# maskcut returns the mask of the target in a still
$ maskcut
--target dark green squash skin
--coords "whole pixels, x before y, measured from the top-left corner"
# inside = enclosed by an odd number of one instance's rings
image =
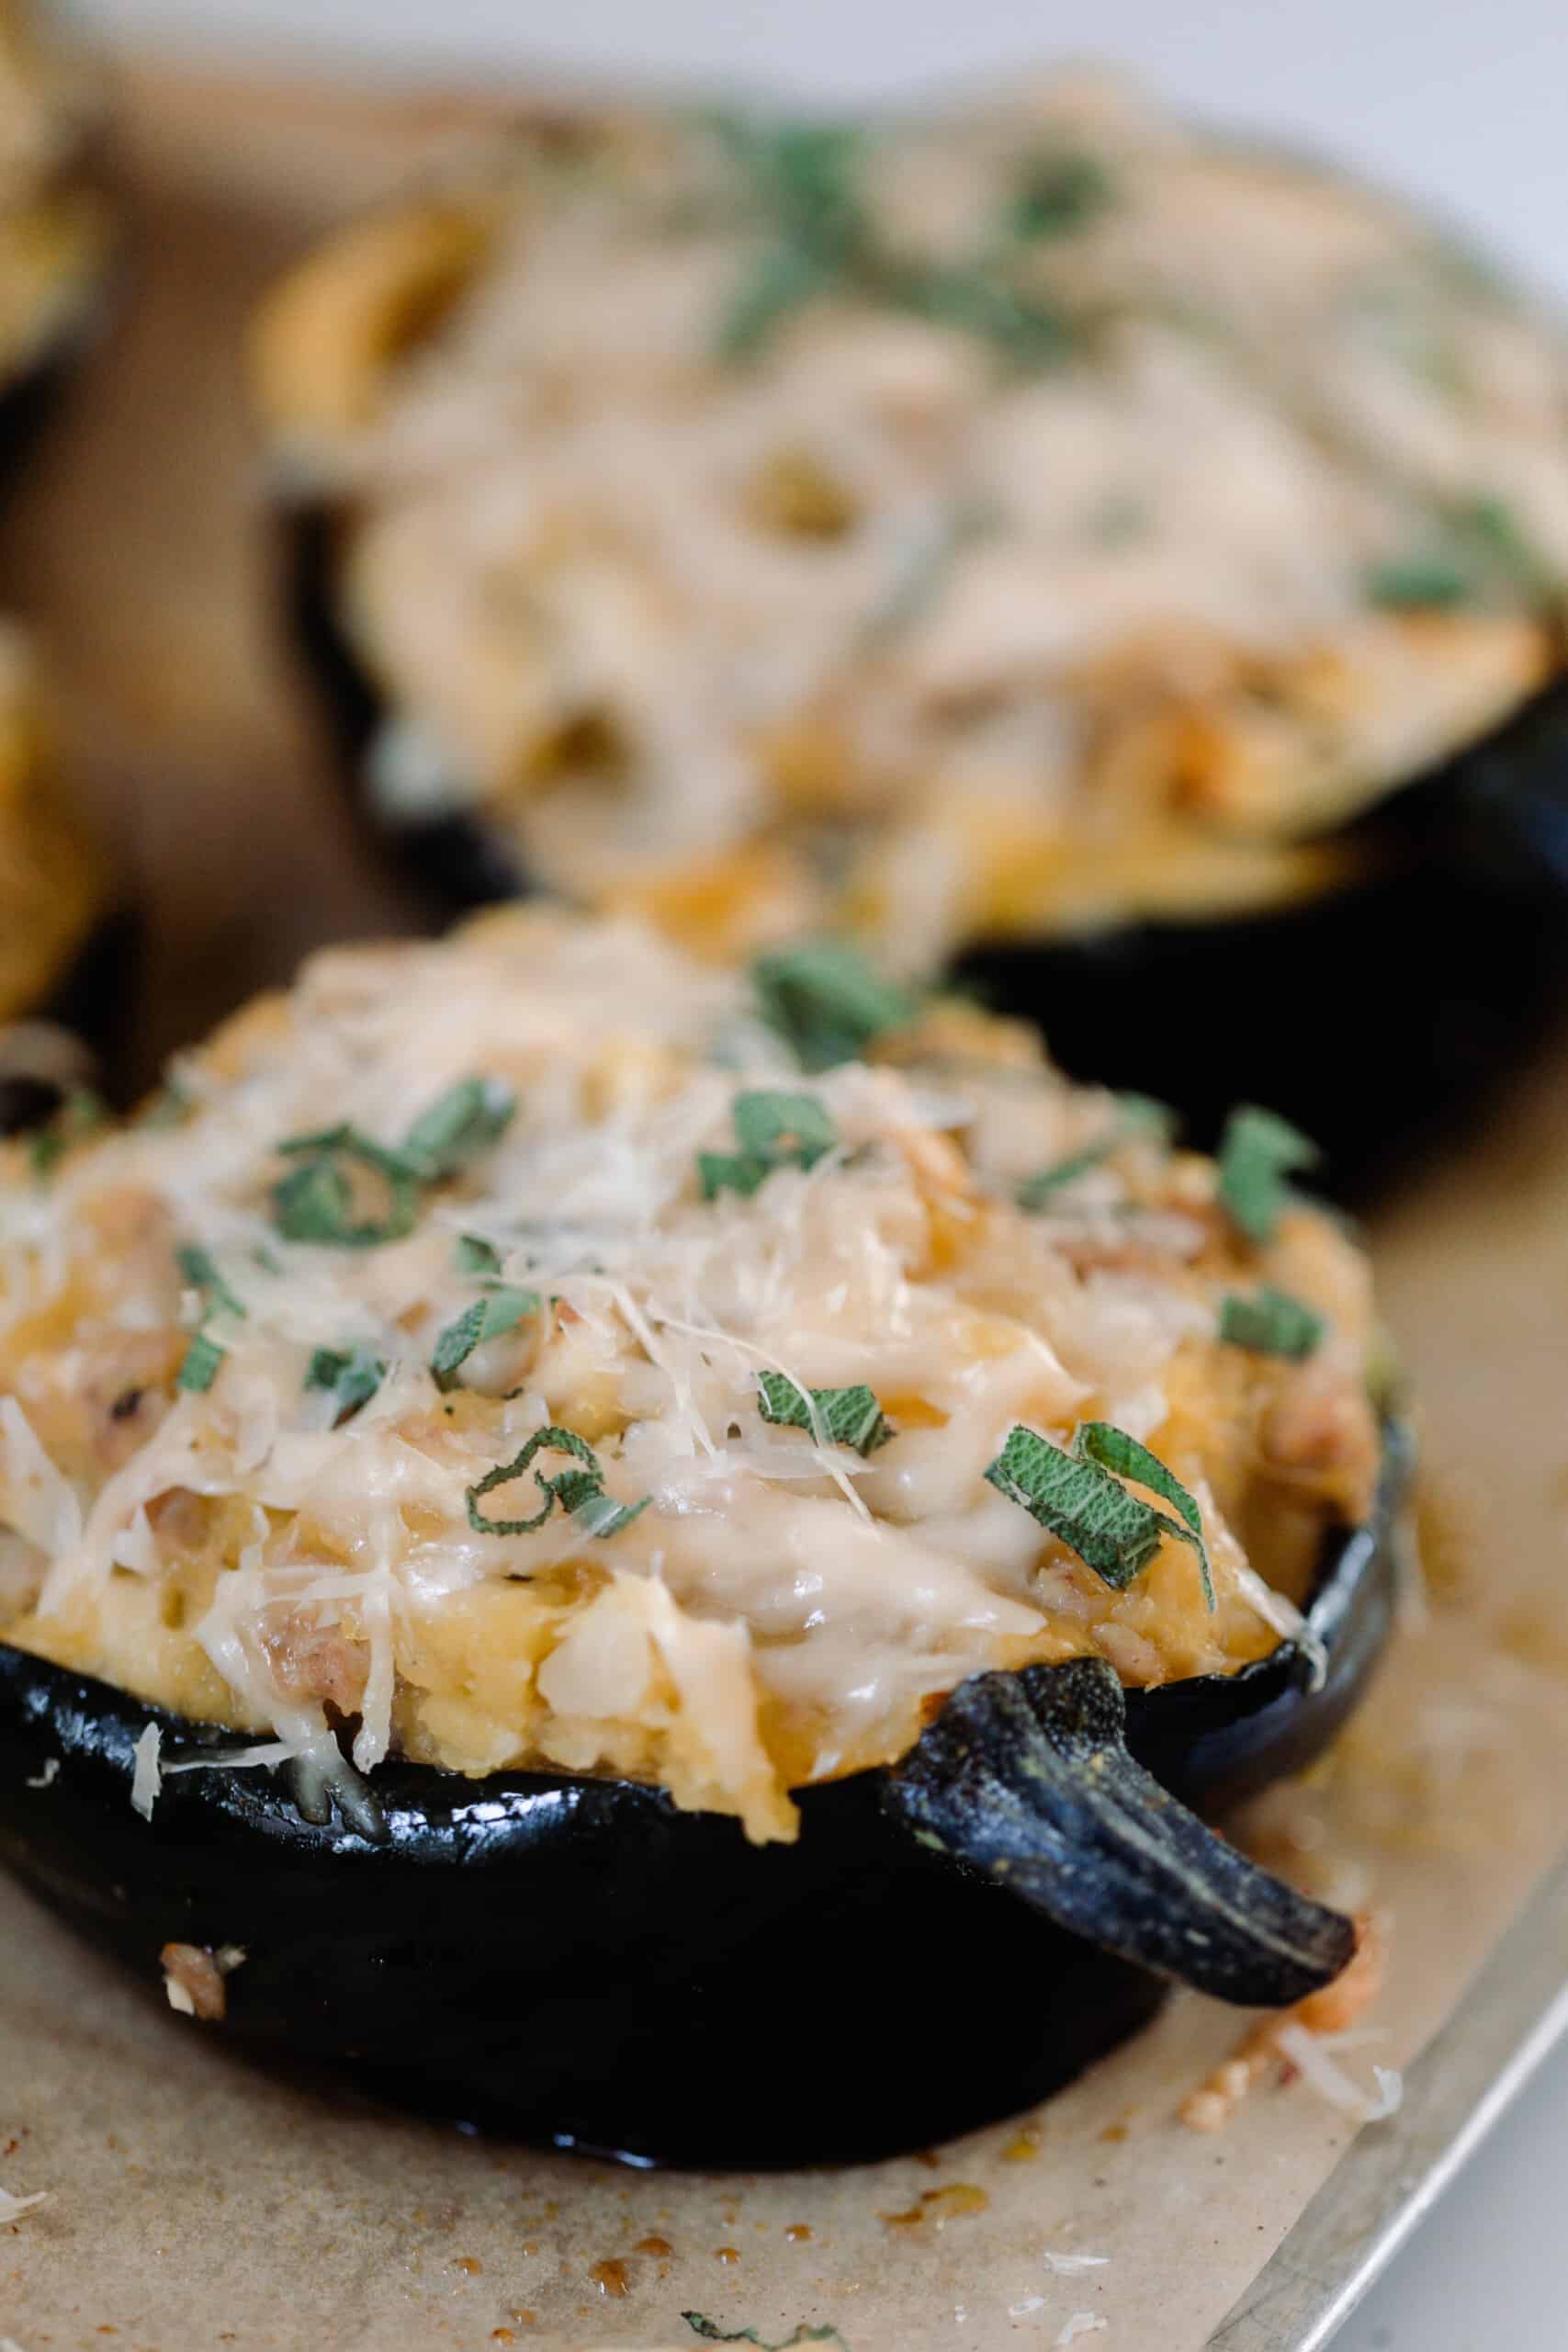
[[[1048,1923],[1006,1892],[928,1853],[883,1809],[877,1771],[803,1791],[798,1843],[751,1847],[732,1818],[681,1812],[661,1791],[609,1780],[514,1771],[475,1781],[394,1761],[372,1776],[374,1818],[305,1820],[282,1773],[218,1768],[165,1776],[149,1823],[129,1804],[135,1740],[150,1722],[163,1727],[164,1761],[236,1742],[0,1644],[0,1860],[158,1994],[163,1944],[243,1945],[222,2030],[293,2061],[327,2062],[401,2102],[631,2161],[753,2168],[880,2156],[919,2147],[1034,2105],[1149,2019],[1164,1996],[1157,1978]],[[1318,1689],[1292,1645],[1233,1678],[1203,1678],[1128,1696],[1128,1745],[1168,1787],[1211,1815],[1316,1755],[1356,1704],[1388,1635],[1396,1598],[1395,1526],[1407,1466],[1404,1442],[1392,1431],[1375,1518],[1328,1548],[1311,1618],[1330,1661]]]
[[[1325,1148],[1327,1189],[1342,1197],[1365,1197],[1421,1147],[1483,1105],[1496,1081],[1522,1060],[1568,1000],[1568,675],[1561,675],[1485,739],[1393,793],[1343,836],[1365,854],[1369,879],[1298,907],[1237,918],[1137,922],[1058,942],[980,944],[958,958],[952,976],[997,1009],[1038,1022],[1059,1065],[1077,1078],[1157,1093],[1183,1111],[1197,1144],[1211,1143],[1234,1103],[1259,1101],[1295,1122]],[[364,758],[385,708],[342,629],[333,601],[333,510],[304,507],[286,511],[284,559],[291,617],[361,813],[443,912],[519,895],[531,888],[500,835],[466,813],[407,827],[378,826],[363,778]]]

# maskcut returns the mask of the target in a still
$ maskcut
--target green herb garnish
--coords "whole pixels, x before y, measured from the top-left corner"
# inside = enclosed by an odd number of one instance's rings
[[[502,1259],[491,1244],[479,1237],[465,1234],[458,1236],[454,1245],[453,1261],[456,1270],[465,1274],[481,1276],[499,1276],[502,1271]]]
[[[757,1191],[772,1170],[768,1162],[741,1155],[701,1151],[696,1158],[703,1199],[710,1203],[727,1189],[748,1198]]]
[[[1015,1196],[1019,1206],[1031,1213],[1046,1207],[1055,1193],[1104,1162],[1122,1144],[1138,1137],[1168,1145],[1176,1130],[1176,1114],[1168,1106],[1152,1097],[1131,1091],[1117,1096],[1117,1124],[1101,1138],[1029,1177],[1021,1184]]]
[[[511,1088],[497,1080],[476,1075],[457,1082],[445,1092],[410,1126],[399,1155],[423,1182],[431,1183],[450,1175],[493,1146],[506,1130],[516,1112],[516,1097]]]
[[[754,358],[785,320],[818,297],[834,294],[954,326],[989,342],[1010,365],[1033,368],[1055,362],[1070,347],[1071,336],[1061,317],[1011,283],[1010,269],[1022,241],[1014,223],[1012,238],[960,262],[925,262],[895,250],[880,238],[863,202],[860,169],[867,140],[854,124],[766,123],[739,115],[711,118],[745,181],[753,214],[771,233],[735,291],[717,326],[718,356],[734,363]],[[1054,199],[1057,214],[1089,201],[1086,184],[1072,192],[1059,175]],[[1029,238],[1049,233],[1043,214]]]
[[[288,1240],[349,1248],[376,1247],[405,1237],[416,1225],[423,1191],[456,1172],[499,1140],[514,1114],[517,1101],[511,1089],[493,1080],[471,1076],[446,1091],[412,1125],[400,1148],[383,1146],[349,1123],[285,1140],[276,1147],[280,1154],[302,1161],[273,1189],[274,1220]],[[360,1165],[379,1179],[387,1192],[381,1217],[355,1218],[354,1193],[344,1162]]]
[[[245,1318],[247,1310],[221,1276],[210,1254],[202,1246],[184,1245],[176,1250],[176,1261],[186,1281],[200,1292],[206,1313],[223,1312],[240,1318]]]
[[[848,1446],[866,1458],[896,1433],[886,1419],[872,1388],[863,1384],[839,1388],[805,1388],[784,1374],[765,1370],[759,1376],[760,1412],[765,1422],[807,1430],[826,1442]]]
[[[763,1019],[789,1044],[805,1069],[820,1070],[861,1057],[874,1037],[909,1023],[919,1008],[912,993],[882,975],[855,949],[835,939],[806,940],[761,956],[752,966],[752,978]]]
[[[351,1418],[374,1396],[387,1374],[387,1363],[366,1348],[358,1345],[348,1351],[320,1348],[313,1352],[305,1377],[305,1389],[331,1392],[337,1407],[335,1427]]]
[[[1082,153],[1063,153],[1038,157],[1028,167],[1007,212],[1006,226],[1012,236],[1024,241],[1054,238],[1079,228],[1108,207],[1114,192],[1110,175],[1095,158]]]
[[[1472,603],[1478,591],[1473,573],[1450,556],[1435,551],[1389,559],[1370,568],[1364,577],[1365,593],[1371,604],[1388,610],[1449,610]]]
[[[758,1090],[737,1095],[731,1111],[739,1152],[733,1154],[698,1153],[699,1177],[705,1200],[710,1201],[727,1188],[750,1197],[778,1167],[790,1166],[809,1169],[839,1142],[837,1130],[826,1108],[814,1097],[801,1093]]]
[[[1371,603],[1393,610],[1444,609],[1491,603],[1553,604],[1561,598],[1563,583],[1526,535],[1509,504],[1494,495],[1480,493],[1447,504],[1424,540],[1404,553],[1371,566],[1363,578],[1364,590]]]
[[[430,1365],[437,1387],[445,1391],[456,1386],[457,1371],[478,1347],[513,1329],[524,1318],[537,1312],[541,1303],[538,1292],[496,1285],[440,1332]]]
[[[1322,1342],[1325,1329],[1323,1318],[1298,1298],[1271,1285],[1264,1285],[1250,1295],[1228,1294],[1222,1303],[1218,1335],[1223,1341],[1252,1351],[1299,1360],[1312,1355]]]
[[[273,1188],[274,1218],[281,1234],[289,1240],[349,1248],[372,1248],[407,1236],[417,1223],[422,1177],[401,1155],[380,1145],[349,1124],[281,1141],[278,1152],[301,1162]],[[344,1162],[356,1163],[380,1179],[386,1189],[386,1208],[381,1217],[355,1218],[354,1193]]]
[[[176,1376],[176,1387],[186,1393],[204,1393],[209,1389],[225,1357],[225,1351],[202,1331],[198,1331],[191,1340]]]
[[[986,1467],[984,1477],[1070,1548],[1111,1588],[1123,1590],[1148,1566],[1168,1536],[1175,1535],[1196,1549],[1208,1607],[1215,1601],[1199,1513],[1192,1497],[1155,1456],[1126,1433],[1100,1421],[1081,1425],[1069,1453],[1020,1424],[1012,1428],[998,1456]],[[1127,1490],[1121,1479],[1131,1476],[1172,1501],[1181,1517],[1174,1521]]]
[[[717,339],[718,356],[732,363],[747,359],[761,348],[786,318],[833,284],[833,273],[809,253],[786,244],[764,254],[733,296],[720,323]]]
[[[1244,1104],[1230,1114],[1219,1147],[1219,1200],[1239,1230],[1257,1246],[1268,1245],[1274,1238],[1280,1216],[1290,1197],[1287,1175],[1316,1166],[1321,1159],[1317,1147],[1287,1122],[1268,1110]]]
[[[497,1466],[467,1490],[468,1518],[475,1532],[507,1536],[531,1532],[545,1523],[556,1507],[578,1518],[587,1532],[601,1539],[613,1535],[633,1521],[648,1507],[649,1497],[629,1507],[615,1502],[606,1494],[597,1456],[586,1441],[570,1429],[548,1425],[536,1432],[512,1460]],[[487,1494],[520,1476],[541,1451],[570,1454],[582,1467],[548,1475],[536,1468],[535,1478],[545,1498],[543,1507],[531,1517],[514,1520],[491,1520],[479,1509],[479,1500]]]
[[[886,270],[881,282],[884,299],[897,308],[938,325],[964,331],[990,343],[1010,366],[1028,372],[1062,360],[1074,340],[1061,316],[1014,288],[992,269],[972,264],[950,266],[904,264]]]
[[[1164,1522],[1169,1532],[1189,1542],[1196,1552],[1206,1605],[1212,1613],[1215,1607],[1215,1596],[1199,1509],[1194,1498],[1157,1456],[1126,1432],[1109,1423],[1098,1421],[1079,1425],[1074,1445],[1085,1456],[1117,1476],[1131,1478],[1158,1494],[1177,1510],[1182,1523]]]
[[[32,1136],[28,1148],[28,1163],[33,1176],[39,1181],[46,1179],[67,1152],[108,1124],[110,1114],[102,1097],[90,1086],[73,1087],[50,1121]]]

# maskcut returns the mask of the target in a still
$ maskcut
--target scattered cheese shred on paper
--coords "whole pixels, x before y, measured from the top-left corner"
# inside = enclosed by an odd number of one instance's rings
[[[130,1795],[131,1806],[146,1820],[150,1821],[161,1787],[160,1752],[162,1742],[161,1728],[155,1724],[149,1724],[138,1737],[134,1748],[135,1762]]]
[[[28,2212],[38,2208],[47,2201],[51,2192],[41,2191],[24,2197],[18,2197],[0,2188],[0,2223],[14,2222]]]
[[[1337,2110],[1359,2125],[1384,2120],[1399,2110],[1403,2096],[1403,2079],[1397,2071],[1375,2064],[1372,2070],[1377,2086],[1376,2094],[1368,2094],[1341,2068],[1324,2045],[1324,2040],[1297,2023],[1280,2026],[1275,2037],[1277,2049],[1295,2066],[1306,2085]]]
[[[1109,2323],[1103,2316],[1086,2312],[1077,2312],[1071,2315],[1055,2340],[1055,2347],[1068,2346],[1081,2335],[1107,2329]]]
[[[1054,2274],[1068,2276],[1108,2265],[1111,2257],[1094,2254],[1081,2253],[1062,2253],[1047,2250],[1043,2256],[1043,2266]]]

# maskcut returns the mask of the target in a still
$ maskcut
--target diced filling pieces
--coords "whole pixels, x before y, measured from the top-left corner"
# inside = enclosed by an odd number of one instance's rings
[[[260,391],[294,486],[333,502],[335,590],[346,631],[389,713],[371,757],[373,790],[396,822],[479,808],[529,873],[589,902],[637,908],[700,952],[731,953],[824,922],[854,927],[912,971],[969,940],[1069,933],[1138,914],[1219,914],[1335,888],[1349,853],[1313,837],[1485,731],[1552,672],[1568,537],[1563,355],[1552,332],[1427,223],[1325,171],[1187,131],[1122,89],[1078,78],[942,116],[860,125],[626,115],[523,137],[481,181],[351,231],[286,281],[257,331]]]
[[[330,952],[175,1066],[165,1091],[133,1121],[97,1136],[51,1133],[0,1158],[0,1629],[21,1647],[284,1752],[325,1755],[341,1737],[365,1770],[391,1752],[468,1775],[530,1766],[660,1782],[681,1804],[738,1814],[754,1839],[795,1835],[793,1789],[897,1758],[968,1674],[1098,1653],[1132,1686],[1241,1668],[1291,1632],[1333,1533],[1368,1514],[1379,1470],[1368,1267],[1341,1227],[1292,1190],[1311,1152],[1265,1111],[1237,1114],[1217,1162],[1175,1147],[1158,1105],[1066,1083],[1024,1029],[954,1001],[919,1003],[827,944],[783,951],[749,976],[716,973],[643,928],[537,909],[492,913],[446,942]]]

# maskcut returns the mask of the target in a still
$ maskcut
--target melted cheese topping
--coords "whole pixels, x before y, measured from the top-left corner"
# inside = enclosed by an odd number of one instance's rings
[[[178,1067],[182,1123],[136,1125],[71,1152],[41,1183],[14,1148],[0,1182],[0,1620],[13,1642],[201,1717],[330,1753],[329,1720],[354,1719],[361,1766],[393,1750],[468,1774],[538,1764],[662,1781],[682,1804],[736,1812],[754,1838],[793,1835],[791,1788],[899,1755],[944,1693],[976,1669],[1100,1652],[1131,1684],[1233,1668],[1270,1650],[1309,1581],[1325,1531],[1366,1512],[1379,1445],[1362,1375],[1370,1317],[1365,1261],[1325,1216],[1292,1207],[1266,1251],[1241,1244],[1219,1207],[1210,1162],[1132,1136],[1030,1216],[1013,1199],[1021,1179],[1111,1136],[1114,1099],[1061,1080],[1025,1031],[963,1008],[937,1009],[875,1060],[803,1078],[738,978],[714,974],[636,927],[509,909],[438,944],[344,950],[315,958],[290,997],[265,1000]],[[1191,1549],[1170,1541],[1126,1590],[1113,1590],[981,1475],[1019,1420],[1064,1443],[1084,1419],[1106,1418],[1152,1445],[1201,1501],[1219,1600],[1206,1611]],[[273,1209],[282,1139],[348,1122],[389,1148],[446,1088],[478,1074],[517,1093],[506,1132],[456,1174],[424,1187],[413,1229],[376,1248],[285,1239]],[[528,1533],[481,1532],[469,1519],[469,1491],[543,1426],[568,1427],[595,1449],[609,1498],[649,1506],[609,1535],[561,1510]],[[751,1193],[702,1197],[697,1153],[730,1150],[738,1091],[807,1090],[840,1138],[814,1165],[781,1164]],[[758,1374],[772,1369],[809,1388],[870,1385],[897,1433],[867,1457],[761,1416]],[[1248,1353],[1215,1337],[1223,1295],[1268,1279],[1314,1306],[1326,1336],[1304,1363]],[[439,1332],[485,1294],[461,1238],[481,1240],[539,1308],[476,1350],[444,1391],[430,1368]],[[359,1349],[385,1370],[376,1394],[348,1419],[308,1376],[314,1351]],[[196,1323],[223,1355],[204,1391],[175,1387]],[[483,1497],[489,1515],[523,1519],[541,1501],[530,1476]],[[198,1297],[175,1252],[205,1250],[228,1295]]]
[[[395,822],[473,805],[508,833],[523,868],[587,900],[637,906],[699,948],[786,933],[829,910],[914,967],[970,938],[1080,930],[1135,914],[1226,913],[1335,887],[1347,855],[1305,841],[1488,729],[1551,671],[1555,593],[1568,564],[1563,355],[1551,334],[1424,222],[1328,174],[1190,134],[1119,90],[1065,81],[959,115],[865,127],[824,157],[681,119],[627,118],[520,142],[480,187],[369,221],[326,247],[281,288],[258,326],[256,379],[292,481],[339,507],[338,588],[344,626],[393,713],[374,752],[373,789]],[[843,201],[874,264],[818,263],[739,359],[721,348],[739,306],[799,261],[800,210]],[[1019,344],[1020,315],[1060,329],[1048,348]]]
[[[34,655],[26,639],[15,628],[0,623],[0,1069],[7,1059],[4,1025],[45,1005],[106,907],[107,877],[102,862],[63,790],[41,703]],[[20,1067],[30,1067],[30,1049],[17,1056]]]

